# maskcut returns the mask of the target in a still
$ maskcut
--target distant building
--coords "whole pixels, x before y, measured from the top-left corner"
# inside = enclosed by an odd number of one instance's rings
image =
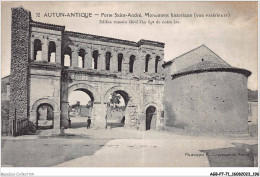
[[[248,101],[248,119],[249,133],[254,136],[256,136],[258,133],[258,102],[257,93],[258,95],[257,91],[253,91],[249,90]]]
[[[258,124],[258,102],[257,100],[255,101],[248,101],[248,122],[252,124]]]

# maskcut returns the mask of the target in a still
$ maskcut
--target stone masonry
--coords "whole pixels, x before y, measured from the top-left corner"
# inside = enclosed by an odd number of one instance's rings
[[[31,19],[30,12],[20,7],[12,9],[12,47],[10,89],[10,122],[13,122],[15,113],[18,120],[27,119],[36,124],[39,118],[38,110],[43,105],[47,105],[52,112],[53,118],[53,128],[58,129],[69,126],[69,97],[73,91],[82,91],[90,96],[92,104],[91,120],[95,127],[104,128],[106,124],[107,103],[111,94],[117,93],[122,96],[126,105],[125,112],[125,126],[141,130],[155,129],[160,130],[171,127],[185,129],[193,131],[208,132],[246,133],[248,129],[247,118],[247,78],[252,72],[242,69],[232,67],[207,47],[203,45],[164,64],[164,43],[146,40],[136,42],[69,31],[66,31],[65,26],[36,22]]]
[[[30,38],[30,20],[31,16],[30,13],[22,8],[12,8],[12,20],[11,43],[11,64],[10,87],[10,108],[9,112],[10,120],[10,125],[12,125],[12,120],[14,120],[16,115],[17,121],[27,119],[29,118],[29,104],[30,106],[29,97],[29,68]]]
[[[153,118],[156,123],[155,129],[162,129],[163,125],[163,82],[162,66],[164,59],[164,44],[159,42],[144,40],[137,42],[123,40],[68,31],[65,30],[65,26],[61,26],[32,21],[30,13],[22,8],[16,8],[12,10],[13,15],[12,24],[12,54],[11,87],[11,105],[18,105],[18,117],[22,119],[28,119],[36,124],[37,120],[37,111],[42,104],[48,104],[53,108],[54,116],[54,129],[59,129],[61,126],[68,127],[68,98],[72,92],[78,90],[83,91],[90,96],[93,103],[92,116],[93,122],[96,127],[105,128],[106,107],[110,95],[114,92],[120,93],[126,102],[125,121],[125,126],[128,127],[144,129],[145,125],[145,119],[146,109],[150,106],[157,108]],[[10,120],[13,120],[14,109],[12,108]]]

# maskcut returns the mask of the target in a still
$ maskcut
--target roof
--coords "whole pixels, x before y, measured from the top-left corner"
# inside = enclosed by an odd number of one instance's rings
[[[183,59],[188,57],[190,60],[194,60],[196,58],[204,59],[206,61],[210,61],[221,64],[229,66],[231,66],[226,62],[214,52],[205,45],[202,45],[189,51],[177,57],[176,57],[169,61],[163,64],[163,67],[169,66],[170,65],[176,61],[183,60]]]
[[[172,79],[182,76],[190,74],[200,73],[205,72],[231,72],[243,74],[244,76],[249,77],[251,74],[251,72],[247,70],[239,68],[237,68],[221,64],[208,61],[203,61],[199,63],[191,66],[179,71],[176,73],[172,75],[171,74]]]
[[[175,58],[168,63],[169,64],[165,63],[164,65],[172,65],[174,62],[178,67],[178,63],[183,62],[187,63],[188,67],[184,68],[179,66],[180,68],[177,72],[172,75],[172,79],[185,75],[189,74],[205,72],[233,72],[242,74],[247,77],[251,75],[251,72],[247,70],[239,68],[236,68],[231,66],[211,50],[207,47],[204,45],[202,45],[180,56]],[[188,65],[192,63],[193,61],[194,65]]]
[[[106,42],[115,43],[132,46],[139,47],[143,45],[153,46],[163,48],[165,44],[161,42],[147,40],[141,39],[141,40],[137,42],[125,40],[114,38],[102,36],[95,35],[83,33],[76,32],[70,31],[66,31],[65,30],[64,35],[67,35],[71,37],[83,38],[84,39],[92,40]]]
[[[216,68],[232,68],[231,66],[219,63],[215,63],[211,61],[203,61],[199,63],[186,68],[180,71],[180,72],[184,72],[198,70],[206,70]]]
[[[57,25],[46,23],[39,22],[31,20],[30,23],[31,26],[34,27],[47,29],[59,31],[63,31],[65,30],[65,26]]]

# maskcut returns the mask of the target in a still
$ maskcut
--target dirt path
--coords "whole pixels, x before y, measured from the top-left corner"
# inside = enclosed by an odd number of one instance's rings
[[[2,139],[2,166],[40,167],[55,166],[72,167],[127,167],[131,166],[136,167],[191,167],[226,166],[252,166],[254,161],[252,154],[257,152],[257,140],[250,138],[222,138],[198,136],[177,135],[169,132],[147,131],[139,131],[122,128],[118,128],[110,130],[102,129],[87,129],[83,127],[79,128],[66,130],[66,136],[62,137],[49,131],[45,131],[36,136],[27,136],[16,138]]]

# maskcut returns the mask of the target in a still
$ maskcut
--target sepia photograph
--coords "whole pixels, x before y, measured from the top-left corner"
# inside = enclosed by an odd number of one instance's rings
[[[1,1],[1,8],[1,168],[6,171],[1,171],[1,176],[10,176],[12,168],[22,167],[100,167],[185,167],[256,167],[243,171],[209,170],[208,176],[259,176],[258,163],[258,1],[206,1],[132,2],[75,2],[69,1],[57,2]],[[35,176],[45,173],[29,173],[20,170],[16,175]]]

